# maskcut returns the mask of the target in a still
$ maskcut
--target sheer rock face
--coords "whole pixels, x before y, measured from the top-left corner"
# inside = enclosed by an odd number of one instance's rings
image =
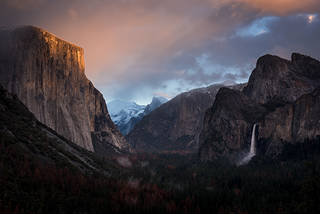
[[[280,153],[284,143],[288,143],[303,142],[307,139],[314,139],[320,136],[320,87],[308,94],[302,96],[294,102],[278,108],[268,114],[263,120],[259,121],[259,133],[258,140],[267,144],[266,154],[272,157],[276,156]]]
[[[252,125],[255,121],[263,117],[266,113],[266,108],[257,104],[247,97],[242,92],[226,88],[221,88],[218,93],[215,101],[213,105],[206,113],[204,119],[203,128],[200,137],[200,148],[199,152],[202,160],[209,160],[213,157],[222,156],[226,156],[236,154],[243,148],[247,146],[245,142],[250,141]]]
[[[293,102],[302,95],[312,92],[317,87],[320,85],[320,62],[310,57],[295,53],[293,53],[291,62],[276,56],[266,55],[258,59],[256,67],[253,71],[249,79],[248,85],[244,90],[244,94],[251,98],[256,102],[262,104],[272,103],[279,102],[277,103]]]
[[[258,138],[260,142],[264,144],[266,154],[273,156],[279,154],[281,151],[283,143],[289,143],[300,142],[307,138],[311,139],[316,138],[319,132],[317,126],[319,122],[318,88],[320,85],[320,62],[310,57],[294,53],[291,61],[286,60],[275,56],[267,55],[262,57],[258,60],[257,65],[250,77],[247,87],[241,92],[228,91],[222,88],[218,93],[216,101],[210,109],[206,112],[204,122],[204,127],[200,136],[200,148],[199,152],[201,160],[209,160],[214,159],[220,156],[229,156],[235,158],[231,155],[236,154],[249,148],[252,129],[254,123],[258,124]]]
[[[216,95],[219,89],[223,85],[213,85],[206,88],[195,89],[181,94],[161,106],[142,119],[129,134],[127,138],[132,146],[137,150],[157,152],[168,151],[182,151],[195,152],[198,148],[199,135],[202,128],[204,112],[213,104]],[[244,83],[233,87],[240,90],[244,87]]]
[[[15,29],[0,29],[0,82],[9,92],[17,94],[19,98],[37,118],[41,122],[53,129],[63,136],[79,145],[87,150],[94,151],[96,147],[103,147],[111,144],[119,148],[125,148],[128,146],[125,140],[118,131],[110,119],[104,99],[102,95],[85,76],[84,54],[83,49],[60,39],[53,35],[41,29],[35,27],[28,26]]]
[[[10,151],[14,151],[15,155],[24,157],[27,160],[31,160],[35,163],[40,163],[47,166],[55,166],[59,167],[76,169],[86,174],[99,173],[109,175],[110,173],[107,168],[105,168],[98,162],[96,162],[96,158],[94,154],[80,147],[56,133],[56,132],[38,121],[35,117],[18,98],[17,95],[9,93],[0,84],[0,138],[1,146],[4,147],[10,148]]]

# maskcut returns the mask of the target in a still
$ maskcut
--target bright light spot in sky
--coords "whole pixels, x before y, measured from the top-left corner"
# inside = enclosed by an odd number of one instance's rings
[[[316,14],[312,14],[307,16],[308,22],[310,24],[316,19],[317,15]]]
[[[245,37],[252,36],[258,36],[262,34],[267,33],[269,32],[268,25],[270,23],[278,19],[278,17],[270,16],[266,17],[264,17],[256,20],[254,21],[249,25],[243,28],[239,29],[236,33],[237,36]]]

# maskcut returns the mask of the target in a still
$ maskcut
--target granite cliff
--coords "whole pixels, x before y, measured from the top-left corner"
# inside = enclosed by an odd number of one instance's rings
[[[266,148],[265,154],[274,158],[280,155],[286,143],[288,144],[302,143],[306,141],[320,138],[320,86],[312,92],[304,95],[297,99],[295,102],[287,104],[283,107],[279,107],[265,116],[262,120],[258,122],[259,130],[258,140],[261,146]]]
[[[53,130],[38,121],[35,117],[18,98],[17,96],[8,92],[0,84],[0,133],[1,155],[2,161],[7,160],[13,161],[11,159],[2,157],[12,153],[21,160],[25,159],[34,161],[42,164],[48,167],[54,166],[75,169],[85,173],[101,173],[107,175],[110,173],[102,164],[98,162],[94,154],[66,139],[58,134]],[[13,168],[19,167],[15,165],[11,167]]]
[[[203,123],[204,125],[200,135],[200,155],[202,160],[209,160],[213,157],[231,155],[237,154],[246,146],[246,142],[250,139],[251,133],[251,127],[253,123],[263,117],[266,112],[266,108],[257,104],[252,100],[243,94],[242,92],[226,88],[221,88],[218,93],[215,101],[212,107],[208,109],[205,115]]]
[[[61,135],[88,150],[103,153],[111,146],[120,149],[128,149],[128,145],[111,120],[103,96],[93,85],[87,78],[85,74],[84,53],[83,49],[77,46],[62,40],[42,29],[30,26],[27,26],[14,29],[0,29],[0,83],[10,92],[16,94],[19,98],[35,116],[38,120],[54,130]]]
[[[251,134],[253,125],[256,123],[258,127],[258,151],[270,156],[275,157],[282,152],[282,148],[285,143],[290,143],[301,142],[307,139],[315,139],[319,134],[318,125],[320,120],[319,111],[320,62],[310,57],[295,53],[293,53],[290,61],[276,56],[266,55],[257,60],[257,64],[250,77],[247,85],[242,92],[237,92],[233,90],[222,89],[218,92],[217,99],[210,109],[206,112],[203,127],[200,138],[200,144],[199,155],[202,160],[211,160],[223,156],[227,156],[232,159],[237,159],[241,152],[249,148]]]
[[[266,55],[258,59],[256,66],[251,75],[248,82],[248,86],[244,90],[244,94],[246,95],[258,103],[265,104],[269,103],[279,104],[287,102],[293,102],[302,95],[311,92],[319,85],[320,73],[320,63],[316,60],[310,57],[302,55],[294,52],[291,57],[291,61],[276,56]]]

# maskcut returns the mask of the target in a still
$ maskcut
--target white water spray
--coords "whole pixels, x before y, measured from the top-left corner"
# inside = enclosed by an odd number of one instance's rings
[[[251,143],[250,150],[249,154],[254,155],[252,156],[256,155],[256,135],[255,137],[256,124],[254,124],[251,138]]]
[[[251,141],[250,150],[248,154],[240,161],[238,165],[243,165],[248,163],[252,158],[253,157],[256,155],[256,137],[255,133],[256,129],[256,124],[254,124],[252,132]]]

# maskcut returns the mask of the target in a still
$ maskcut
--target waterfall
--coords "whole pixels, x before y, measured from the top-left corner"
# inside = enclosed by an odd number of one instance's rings
[[[256,135],[255,137],[256,124],[254,124],[251,138],[251,143],[249,155],[250,153],[252,156],[256,155]]]
[[[243,165],[248,163],[252,158],[253,157],[256,155],[256,134],[255,136],[256,129],[256,124],[254,124],[251,137],[250,151],[249,152],[238,164],[239,165]]]

